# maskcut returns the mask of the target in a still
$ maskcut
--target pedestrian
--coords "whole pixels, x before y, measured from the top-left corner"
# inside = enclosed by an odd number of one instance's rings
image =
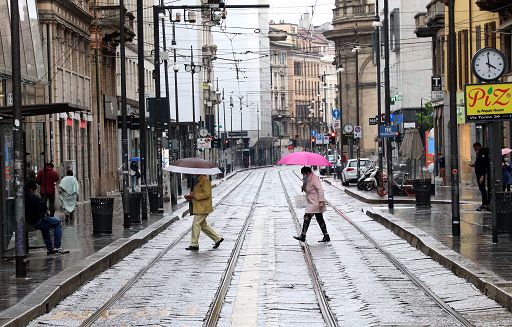
[[[439,175],[442,179],[442,184],[440,185],[446,185],[446,163],[445,158],[441,152],[438,153],[437,163],[438,167]]]
[[[512,167],[510,164],[508,155],[504,155],[502,158],[502,173],[503,177],[502,178],[503,189],[504,193],[505,191],[509,192],[511,191],[512,177]]]
[[[73,170],[66,170],[66,176],[59,182],[59,199],[64,210],[65,216],[65,221],[75,218],[73,216],[75,210],[79,195],[79,184],[77,180],[73,175]]]
[[[324,236],[319,242],[329,242],[330,239],[322,213],[326,211],[326,207],[324,193],[320,180],[312,171],[310,167],[302,167],[301,172],[303,179],[302,191],[306,193],[308,204],[305,210],[302,232],[300,236],[294,236],[295,239],[304,242],[306,238],[306,234],[313,216],[315,216],[317,221]]]
[[[25,220],[36,229],[41,231],[47,250],[47,255],[69,253],[69,251],[63,250],[61,246],[62,230],[61,221],[60,219],[47,214],[47,209],[46,202],[36,195],[35,192],[37,188],[36,181],[32,179],[27,181],[25,188]],[[50,229],[54,230],[54,241],[52,242]]]
[[[482,145],[478,142],[473,143],[473,147],[476,152],[476,158],[475,163],[470,164],[471,167],[474,167],[477,181],[479,189],[481,193],[482,201],[482,205],[475,210],[480,211],[490,211],[488,193],[486,187],[486,177],[489,170],[489,153],[488,149],[482,147]]]
[[[194,216],[192,227],[191,245],[186,248],[186,250],[199,251],[199,240],[200,232],[202,231],[214,241],[213,249],[217,249],[224,240],[211,226],[209,226],[206,220],[207,216],[213,211],[212,198],[212,190],[211,183],[206,175],[199,175],[198,179],[192,186],[190,194],[185,195],[185,199],[191,202],[192,213]]]
[[[132,192],[135,192],[135,188],[138,183],[137,184],[137,180],[141,177],[141,175],[139,171],[137,163],[134,161],[132,161],[130,165],[130,172],[129,170],[131,180],[131,184]]]
[[[53,169],[54,167],[53,163],[50,162],[45,164],[44,168],[39,171],[37,175],[36,180],[37,184],[40,185],[40,192],[41,198],[45,203],[49,202],[50,217],[53,217],[55,213],[55,185],[59,180],[60,178],[57,172]]]

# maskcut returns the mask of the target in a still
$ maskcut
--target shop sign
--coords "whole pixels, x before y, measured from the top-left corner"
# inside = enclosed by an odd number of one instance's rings
[[[512,119],[512,83],[503,83],[493,84],[476,84],[466,85],[465,90],[465,104],[466,118],[468,122],[491,121]]]

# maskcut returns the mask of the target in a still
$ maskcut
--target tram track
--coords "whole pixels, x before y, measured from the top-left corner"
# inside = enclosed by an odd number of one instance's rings
[[[150,269],[153,267],[172,249],[187,235],[191,232],[192,227],[188,227],[185,231],[180,234],[174,241],[159,252],[156,257],[143,267],[118,291],[111,296],[108,301],[104,303],[101,307],[96,310],[86,319],[79,325],[82,327],[92,326],[103,315],[133,287],[146,273]],[[221,198],[214,206],[214,209],[221,205],[234,192],[251,176],[256,172],[251,172],[245,177]],[[264,178],[263,176],[262,183]],[[257,197],[255,199],[256,202]]]
[[[329,304],[329,300],[322,286],[322,282],[315,266],[309,246],[306,242],[300,242],[304,255],[304,256],[312,282],[313,289],[317,298],[320,311],[325,322],[328,327],[332,327],[339,326],[339,324],[334,313]],[[279,177],[288,204],[288,208],[293,218],[293,220],[297,233],[301,233],[301,225],[293,207],[292,202],[285,185],[280,171],[278,171]]]
[[[391,253],[385,249],[367,232],[357,224],[341,210],[329,201],[326,201],[326,205],[332,208],[335,213],[346,221],[354,228],[395,266],[399,270],[409,278],[411,282],[415,284],[419,289],[431,299],[443,310],[463,325],[463,326],[469,327],[476,326],[456,311],[442,299],[438,296],[423,282],[417,277]],[[300,176],[293,170],[294,175],[300,180]]]
[[[236,267],[245,238],[250,224],[255,212],[256,206],[267,172],[266,171],[263,176],[253,201],[251,205],[251,209],[238,236],[228,262],[227,267],[222,276],[220,285],[203,321],[203,327],[212,327],[216,326],[219,320],[221,311],[229,288],[232,280],[234,271]]]

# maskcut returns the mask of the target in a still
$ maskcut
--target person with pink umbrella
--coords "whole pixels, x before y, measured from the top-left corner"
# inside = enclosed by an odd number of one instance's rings
[[[313,216],[315,216],[317,221],[324,236],[319,242],[330,242],[330,237],[328,233],[323,214],[326,210],[324,192],[319,179],[312,171],[310,167],[304,167],[300,170],[303,177],[303,184],[302,189],[306,194],[308,204],[305,211],[301,236],[294,236],[295,239],[304,242],[306,238],[306,234]]]

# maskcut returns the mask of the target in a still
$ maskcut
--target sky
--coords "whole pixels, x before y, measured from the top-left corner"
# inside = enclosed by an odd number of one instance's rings
[[[335,6],[335,0],[267,0],[271,7],[269,11],[269,18],[275,21],[283,20],[289,23],[298,23],[301,15],[306,12],[311,13],[313,6],[314,8],[313,25],[317,26],[327,22],[332,22],[332,10]]]

